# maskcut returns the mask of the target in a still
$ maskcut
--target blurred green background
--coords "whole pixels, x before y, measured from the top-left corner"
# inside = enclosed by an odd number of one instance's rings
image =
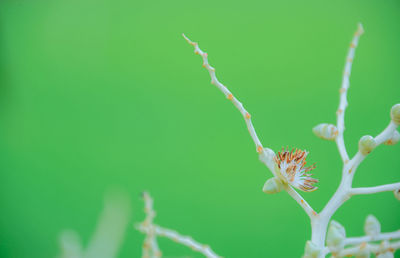
[[[130,226],[144,218],[143,203],[139,197],[141,190],[149,190],[155,199],[156,222],[208,244],[223,257],[301,257],[306,239],[311,238],[308,217],[287,194],[265,195],[261,190],[270,173],[258,159],[242,118],[238,112],[210,82],[208,74],[201,66],[201,61],[181,36],[182,31],[209,53],[210,63],[217,68],[217,75],[245,105],[252,115],[254,124],[264,145],[276,150],[286,145],[310,150],[309,163],[317,162],[316,177],[320,179],[319,191],[303,195],[317,211],[321,210],[339,184],[341,163],[335,144],[318,139],[311,132],[312,127],[321,122],[334,123],[345,56],[357,23],[362,22],[366,31],[357,50],[350,87],[345,136],[350,156],[356,152],[358,139],[365,134],[377,135],[388,123],[390,106],[400,102],[400,4],[399,0],[377,1],[212,1],[44,0],[3,0],[0,4],[0,165],[0,257],[54,257],[59,253],[58,238],[63,229],[72,228],[80,234],[85,245],[89,241],[102,208],[104,194],[111,188],[123,189],[129,194],[132,204],[132,217],[119,257],[140,257],[143,236]],[[348,235],[361,236],[364,218],[372,212],[381,221],[383,232],[400,228],[400,203],[389,192],[372,196],[356,196],[340,208],[334,217],[346,227]],[[354,180],[354,186],[371,186],[399,181],[399,145],[379,147],[359,168]],[[202,257],[187,248],[160,238],[161,248],[166,257]]]

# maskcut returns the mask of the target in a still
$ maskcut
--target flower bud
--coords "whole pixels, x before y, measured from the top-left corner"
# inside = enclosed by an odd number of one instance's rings
[[[365,248],[360,247],[360,250],[355,254],[355,258],[370,258],[370,251],[368,249],[364,247]]]
[[[380,249],[379,253],[377,253],[376,257],[379,258],[394,258],[394,254],[393,253],[390,249],[390,244],[388,240],[383,240],[379,246],[379,250]]]
[[[274,177],[267,180],[263,187],[263,192],[270,194],[272,194],[277,193],[281,191],[283,186],[281,180],[275,177]]]
[[[318,258],[321,252],[321,251],[315,244],[310,241],[307,241],[305,248],[305,252],[303,258]]]
[[[367,235],[371,236],[375,236],[379,234],[381,230],[381,227],[379,221],[372,215],[368,215],[365,222],[364,227],[364,231]]]
[[[323,123],[316,126],[312,129],[314,134],[318,137],[322,139],[329,140],[335,140],[336,137],[338,133],[338,131],[335,125]]]
[[[366,155],[370,153],[376,146],[376,142],[374,138],[371,136],[367,135],[362,137],[361,138],[359,142],[359,151],[364,155]]]
[[[376,258],[394,258],[394,254],[392,252],[388,251],[387,252],[381,253],[376,256]]]
[[[400,202],[400,189],[396,189],[398,190],[394,190],[394,192],[393,192],[396,199],[398,199]]]
[[[264,163],[267,164],[272,163],[273,161],[273,159],[275,155],[274,151],[268,148],[264,148],[263,150],[264,150],[259,156],[259,160]]]
[[[345,230],[343,226],[337,222],[335,221],[331,221],[327,236],[327,243],[328,247],[332,250],[335,250],[335,252],[339,252],[340,250],[344,248],[345,243],[344,243],[346,236]]]
[[[400,137],[400,133],[396,130],[395,130],[392,136],[390,136],[392,137],[383,143],[386,145],[395,145],[398,141],[399,143]]]
[[[398,104],[394,105],[391,109],[391,117],[393,122],[397,125],[399,125],[400,123],[400,104]]]

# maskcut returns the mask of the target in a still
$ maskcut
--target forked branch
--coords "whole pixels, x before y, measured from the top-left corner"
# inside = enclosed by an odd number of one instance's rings
[[[161,252],[157,245],[156,236],[160,236],[168,238],[176,242],[186,246],[204,255],[209,258],[218,258],[219,256],[207,245],[201,244],[196,241],[190,237],[181,235],[176,231],[161,227],[153,223],[153,220],[155,216],[155,212],[153,208],[153,200],[147,192],[143,192],[143,197],[145,204],[145,208],[146,218],[143,222],[136,226],[137,229],[146,235],[146,237],[143,246],[143,258],[148,257],[152,258],[161,257]]]
[[[155,234],[158,236],[165,237],[172,240],[177,243],[181,244],[190,248],[194,251],[198,252],[209,258],[215,258],[219,257],[208,245],[204,245],[199,243],[189,236],[184,236],[173,230],[161,227],[157,225],[154,225],[155,230]],[[141,232],[147,234],[149,233],[149,229],[143,226],[144,225],[139,225],[138,228]]]

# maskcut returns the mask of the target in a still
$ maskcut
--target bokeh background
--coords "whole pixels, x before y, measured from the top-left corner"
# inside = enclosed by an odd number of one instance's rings
[[[321,122],[334,123],[345,56],[357,23],[362,22],[366,31],[357,50],[349,93],[345,137],[351,156],[356,152],[358,139],[365,134],[376,135],[388,124],[390,106],[400,102],[400,4],[399,0],[377,1],[213,1],[61,0],[3,0],[0,4],[0,211],[0,257],[55,257],[59,252],[58,236],[63,229],[77,230],[86,246],[95,229],[105,194],[110,188],[124,190],[131,199],[132,214],[119,257],[140,257],[143,235],[133,229],[133,223],[143,220],[143,203],[139,197],[140,191],[147,190],[154,196],[158,224],[175,229],[211,246],[217,253],[226,257],[301,257],[306,239],[310,239],[310,228],[307,216],[287,194],[266,195],[260,190],[271,174],[259,160],[240,114],[210,82],[208,74],[201,66],[201,61],[181,36],[182,31],[207,51],[219,77],[245,105],[252,115],[254,124],[264,145],[276,150],[286,145],[310,150],[309,162],[317,162],[316,177],[320,179],[319,191],[303,195],[317,211],[321,210],[339,184],[341,161],[334,143],[321,141],[312,134],[311,128]],[[348,235],[361,236],[365,217],[372,212],[381,221],[383,232],[400,228],[400,204],[390,192],[370,196],[356,196],[340,208],[333,218],[346,226]],[[381,146],[360,166],[354,181],[355,186],[371,186],[399,181],[400,161],[400,146]],[[161,248],[166,257],[202,257],[189,249],[164,239],[159,239]]]

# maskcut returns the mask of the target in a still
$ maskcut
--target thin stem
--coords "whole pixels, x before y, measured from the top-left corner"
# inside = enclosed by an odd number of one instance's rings
[[[156,214],[153,208],[153,200],[150,195],[146,192],[143,193],[143,198],[145,203],[145,207],[144,212],[145,210],[146,217],[143,223],[142,224],[143,227],[147,229],[146,232],[146,238],[145,238],[142,250],[142,257],[145,258],[152,258],[161,257],[161,252],[158,246],[156,238],[155,229],[153,222],[154,219]]]
[[[252,139],[256,146],[256,150],[259,154],[263,152],[263,147],[258,137],[253,125],[251,121],[251,116],[244,107],[242,103],[235,97],[233,95],[226,86],[225,86],[217,79],[214,67],[210,66],[208,59],[208,54],[202,51],[199,47],[197,42],[193,42],[183,34],[182,34],[189,44],[193,46],[195,54],[199,54],[203,60],[203,67],[208,70],[211,78],[211,83],[217,87],[224,94],[228,100],[230,100],[243,116],[247,126],[249,132]]]
[[[341,158],[345,163],[349,158],[345,146],[343,133],[345,128],[344,123],[344,116],[345,110],[348,105],[347,98],[347,91],[350,85],[350,79],[351,70],[356,48],[358,44],[359,38],[364,32],[362,25],[359,22],[357,31],[355,33],[352,41],[346,58],[346,62],[343,75],[342,84],[340,90],[340,101],[339,106],[337,112],[337,124],[338,134],[336,138],[336,142],[338,147]]]
[[[353,195],[371,194],[388,191],[392,191],[400,189],[400,182],[398,183],[397,183],[382,185],[373,187],[369,187],[353,188],[350,190],[350,194]]]
[[[296,191],[289,185],[284,185],[284,188],[293,199],[303,208],[306,213],[310,218],[310,219],[314,219],[312,218],[318,215],[317,214],[307,202],[302,198],[300,194]]]

